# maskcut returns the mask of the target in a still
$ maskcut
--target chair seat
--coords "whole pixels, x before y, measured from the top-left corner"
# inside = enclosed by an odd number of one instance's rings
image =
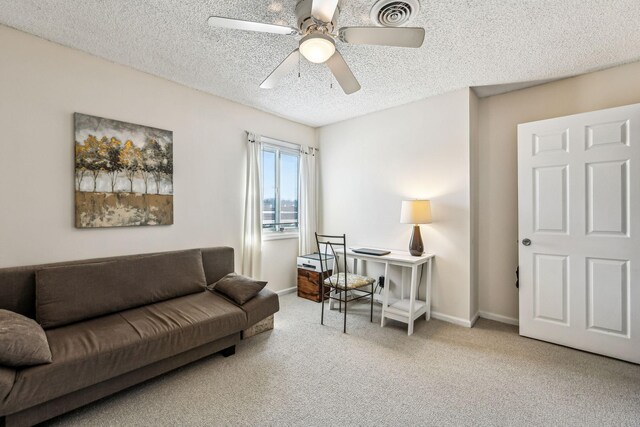
[[[360,275],[357,274],[347,273],[346,278],[347,280],[346,289],[354,289],[362,287],[371,285],[375,283],[375,279]],[[337,273],[328,278],[324,280],[324,284],[333,286],[341,289],[345,289],[345,273]]]

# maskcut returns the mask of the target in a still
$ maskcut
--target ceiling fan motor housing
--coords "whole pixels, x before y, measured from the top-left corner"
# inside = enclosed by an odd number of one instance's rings
[[[307,34],[317,27],[317,21],[313,19],[311,13],[313,0],[302,0],[297,3],[295,11],[297,19],[298,28],[301,30],[302,34]],[[337,21],[339,17],[339,8],[337,6],[331,22],[326,24],[326,29],[329,33],[333,33],[335,28],[337,28]]]

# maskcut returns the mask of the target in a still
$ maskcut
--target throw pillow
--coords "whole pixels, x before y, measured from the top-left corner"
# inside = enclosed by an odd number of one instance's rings
[[[0,309],[0,365],[15,367],[35,365],[46,363],[51,363],[52,357],[47,338],[43,329],[36,321],[14,312],[8,310]]]
[[[221,279],[213,284],[207,286],[208,291],[214,290],[224,295],[240,305],[242,305],[254,297],[266,286],[267,282],[255,280],[254,279],[233,273],[229,273]]]

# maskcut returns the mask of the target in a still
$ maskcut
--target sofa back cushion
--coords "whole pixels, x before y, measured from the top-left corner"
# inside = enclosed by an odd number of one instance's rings
[[[202,291],[206,283],[202,260],[201,251],[197,249],[185,251],[145,256],[128,259],[44,268],[36,272],[36,320],[46,329],[60,326],[90,318]]]
[[[201,249],[203,263],[207,284],[211,284],[216,282],[226,275],[230,273],[234,272],[234,250],[230,247],[214,247],[210,248],[205,248]]]

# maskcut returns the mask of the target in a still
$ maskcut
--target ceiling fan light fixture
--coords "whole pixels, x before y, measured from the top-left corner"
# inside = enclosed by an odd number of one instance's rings
[[[332,37],[319,33],[313,33],[315,34],[310,34],[304,37],[300,40],[299,49],[301,54],[309,61],[315,63],[324,63],[336,52],[335,42]]]

